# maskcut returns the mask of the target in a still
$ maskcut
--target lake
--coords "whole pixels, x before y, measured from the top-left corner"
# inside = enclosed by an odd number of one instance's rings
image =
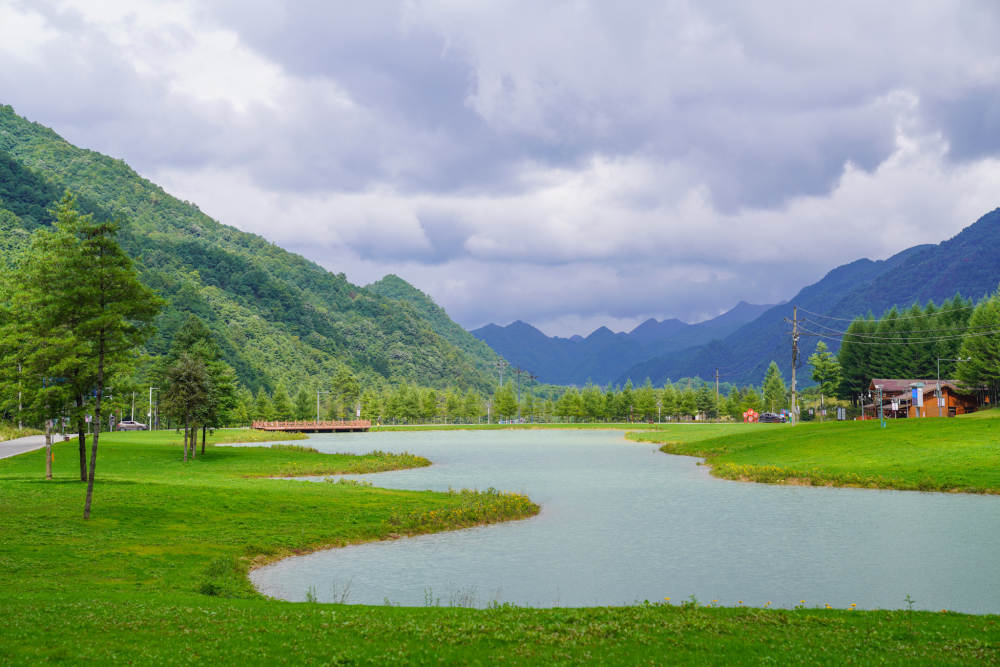
[[[535,518],[497,525],[328,550],[284,560],[252,573],[251,578],[261,592],[287,600],[303,600],[312,586],[319,601],[339,601],[349,583],[349,603],[421,606],[430,599],[443,605],[484,606],[494,600],[535,607],[613,605],[670,599],[674,604],[693,595],[703,602],[791,607],[805,600],[807,606],[901,608],[909,594],[918,608],[1000,614],[1000,498],[993,496],[751,484],[713,478],[697,459],[663,454],[652,444],[630,442],[614,431],[519,430],[515,431],[439,431],[313,435],[308,444],[326,452],[408,451],[430,458],[433,467],[357,476],[385,488],[443,491],[471,487],[527,492],[543,509]]]

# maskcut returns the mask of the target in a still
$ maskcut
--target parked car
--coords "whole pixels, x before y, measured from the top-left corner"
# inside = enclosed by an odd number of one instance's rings
[[[759,417],[758,422],[765,423],[787,423],[787,418],[783,415],[775,413],[761,413]]]
[[[116,427],[117,431],[138,431],[147,430],[147,425],[138,422],[127,420],[118,423]]]

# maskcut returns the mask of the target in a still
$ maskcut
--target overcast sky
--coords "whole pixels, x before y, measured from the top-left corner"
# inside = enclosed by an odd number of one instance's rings
[[[882,259],[912,245],[944,241],[1000,203],[1000,6],[995,2],[837,0],[833,2],[699,0],[695,2],[513,0],[293,1],[0,0],[0,101],[78,144],[127,161],[136,171],[227,224],[261,235],[363,285],[393,272],[427,292],[466,328],[524,319],[552,335],[587,334],[599,325],[627,331],[648,317],[696,321],[722,313],[738,302],[771,303],[788,298],[836,266],[863,257]]]

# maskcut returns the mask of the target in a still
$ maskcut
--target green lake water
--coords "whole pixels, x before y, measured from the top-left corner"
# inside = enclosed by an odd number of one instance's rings
[[[445,431],[315,435],[308,444],[327,452],[409,451],[432,459],[433,467],[360,476],[380,487],[418,490],[475,487],[525,492],[543,507],[538,517],[504,524],[330,550],[284,560],[251,575],[261,592],[288,600],[304,600],[311,587],[320,601],[339,601],[349,583],[349,603],[422,606],[430,599],[443,605],[484,606],[494,600],[538,607],[616,605],[670,598],[674,604],[693,595],[703,602],[791,607],[805,600],[807,606],[902,608],[909,594],[918,608],[1000,614],[1000,497],[987,496],[752,484],[715,479],[693,458],[660,454],[653,445],[627,442],[618,431]]]

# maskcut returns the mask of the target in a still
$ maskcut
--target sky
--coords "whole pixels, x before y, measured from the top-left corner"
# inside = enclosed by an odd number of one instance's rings
[[[55,130],[72,143],[123,159],[138,172],[227,225],[258,234],[363,286],[393,272],[428,293],[466,328],[524,320],[552,335],[586,334],[601,325],[627,331],[650,317],[700,322],[743,301],[770,304],[790,297],[837,266],[864,257],[880,260],[913,245],[949,239],[1000,202],[1000,4],[985,1],[857,0],[811,3],[782,0],[733,1],[437,0],[196,0],[0,0],[0,103]]]

